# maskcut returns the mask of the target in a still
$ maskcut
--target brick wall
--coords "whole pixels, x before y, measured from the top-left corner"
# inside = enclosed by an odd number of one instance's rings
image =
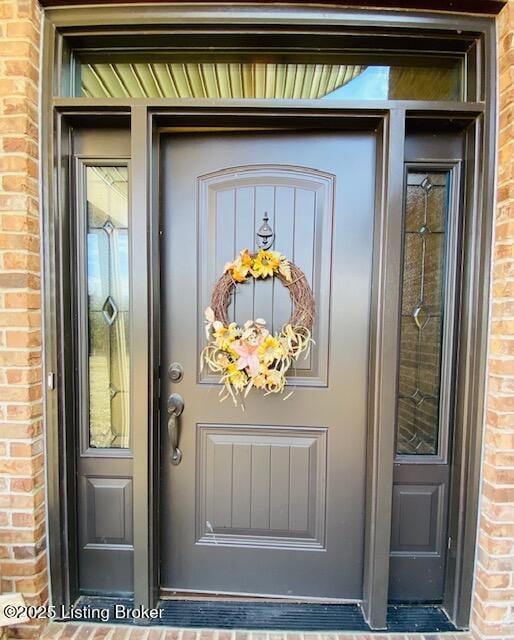
[[[34,0],[0,0],[0,571],[3,591],[22,591],[30,602],[39,603],[47,599],[47,579],[44,519],[44,473],[41,392],[41,328],[39,282],[39,230],[37,168],[37,106],[38,90],[39,10]],[[476,587],[473,617],[473,635],[478,638],[514,638],[514,0],[510,2],[499,18],[500,92],[499,184],[493,271],[493,294],[483,491]],[[18,637],[40,637],[38,627],[21,626],[11,632]]]
[[[500,84],[497,205],[495,223],[495,239],[493,252],[492,310],[489,347],[490,351],[484,459],[478,558],[473,617],[473,631],[478,638],[514,638],[514,0],[510,0],[508,5],[501,13],[498,22],[498,45]]]
[[[44,463],[42,425],[40,280],[38,187],[38,99],[40,10],[35,0],[0,0],[0,568],[2,591],[21,591],[29,601],[36,603],[46,600],[48,592],[45,548]],[[37,628],[28,626],[15,629],[14,634],[21,637],[40,637]]]

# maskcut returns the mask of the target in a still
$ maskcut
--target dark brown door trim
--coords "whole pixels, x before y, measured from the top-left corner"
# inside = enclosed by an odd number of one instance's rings
[[[393,2],[386,0],[346,0],[340,3],[334,0],[318,0],[318,4],[347,7],[361,7],[412,10],[444,11],[454,13],[465,13],[498,14],[507,3],[507,0],[454,0],[449,8],[447,0],[397,0]],[[44,7],[75,6],[87,4],[114,4],[141,3],[141,0],[94,0],[90,3],[83,0],[40,0],[40,4]],[[210,2],[214,4],[216,0],[193,0],[193,2]],[[309,3],[309,0],[298,0],[298,4]],[[246,0],[233,0],[237,3],[246,4]],[[271,2],[274,0],[263,0],[262,4]],[[157,2],[165,2],[168,0],[157,0]]]
[[[57,373],[57,387],[46,392],[46,413],[48,456],[49,538],[54,604],[68,603],[76,597],[76,555],[73,536],[61,533],[73,525],[74,495],[70,432],[74,390],[70,384],[69,305],[70,294],[67,261],[70,253],[68,207],[68,168],[70,129],[83,124],[108,126],[121,122],[132,125],[133,208],[138,211],[136,264],[138,272],[137,298],[142,302],[132,321],[134,335],[138,334],[133,371],[140,387],[134,388],[133,411],[137,421],[134,444],[135,599],[137,604],[154,604],[158,582],[155,510],[156,472],[154,465],[157,442],[154,438],[158,388],[158,281],[150,276],[157,271],[155,178],[157,128],[164,126],[233,126],[236,120],[256,126],[270,120],[294,126],[324,127],[366,126],[379,127],[383,141],[381,159],[384,179],[376,187],[382,203],[376,264],[378,282],[392,282],[399,268],[393,259],[384,273],[385,255],[394,249],[395,221],[385,215],[401,204],[402,192],[397,189],[403,177],[401,150],[405,120],[413,119],[468,129],[468,144],[466,209],[469,213],[466,225],[456,427],[454,446],[455,469],[450,519],[456,561],[448,563],[446,606],[452,618],[463,627],[469,622],[477,515],[485,381],[488,285],[494,194],[495,37],[493,20],[481,18],[368,12],[350,15],[333,7],[326,18],[321,11],[295,7],[276,19],[292,19],[298,31],[346,23],[348,28],[380,25],[393,29],[469,30],[483,53],[476,93],[479,103],[366,103],[326,106],[312,103],[226,102],[125,99],[115,101],[52,97],[59,94],[58,83],[66,72],[65,30],[99,25],[148,24],[162,25],[191,17],[187,10],[143,7],[130,12],[116,7],[98,7],[98,13],[81,8],[48,10],[44,36],[42,165],[43,170],[45,350],[47,372]],[[369,469],[373,469],[368,486],[368,528],[365,542],[369,553],[365,579],[365,612],[372,627],[384,628],[388,567],[391,469],[393,445],[391,395],[394,384],[382,370],[375,369],[371,413]],[[378,287],[374,309],[383,324],[373,329],[374,363],[393,369],[397,333],[384,331],[384,326],[394,329],[398,300]],[[269,20],[275,9],[266,6],[262,12],[255,8],[235,9],[229,21],[244,25]],[[206,9],[199,28],[219,23],[220,9]]]
[[[367,501],[363,608],[366,619],[372,628],[380,628],[386,619],[388,595],[393,469],[393,465],[386,462],[394,458],[394,447],[396,412],[395,405],[398,363],[397,359],[400,287],[401,219],[398,212],[403,210],[403,167],[405,132],[405,111],[393,110],[382,124],[382,146],[377,166],[377,182],[373,279],[372,288],[369,393],[368,434]],[[384,562],[385,554],[389,559]]]
[[[405,110],[399,109],[386,114],[368,113],[364,116],[350,112],[330,113],[321,118],[314,110],[280,110],[283,127],[311,129],[322,126],[331,129],[378,129],[377,174],[373,270],[372,330],[370,356],[372,371],[370,378],[367,458],[366,463],[368,483],[367,487],[365,537],[364,608],[366,619],[373,628],[384,628],[387,602],[388,565],[390,530],[396,384],[397,315],[399,306],[389,304],[390,299],[399,298],[399,260],[400,250],[396,246],[401,236],[394,226],[402,221],[395,213],[402,210],[403,194],[403,145],[405,122]],[[259,126],[276,127],[278,113],[252,113],[251,109],[213,109],[203,114],[191,110],[184,112],[165,110],[148,114],[148,127],[143,126],[143,119],[139,120],[138,140],[142,143],[141,131],[153,131],[155,155],[159,155],[158,146],[159,130],[178,124],[182,127],[214,126],[218,127],[255,126],[257,118]],[[153,464],[149,458],[145,465],[141,459],[154,447],[149,443],[147,448],[135,446],[135,454],[134,477],[135,486],[142,486],[150,480],[146,469]],[[141,529],[141,553],[147,553],[147,527],[151,526],[154,511],[144,503],[145,512],[139,511],[135,531],[135,550],[137,559],[138,537],[137,528]],[[149,196],[139,192],[140,198],[132,204],[138,209],[150,200],[158,203],[158,194],[152,191],[156,177],[146,172]],[[143,580],[135,586],[135,600],[145,602],[156,586],[145,589]],[[154,299],[152,326],[158,326],[159,296]],[[155,496],[160,484],[157,471],[152,486],[145,489]],[[155,551],[150,557],[159,557],[156,551],[158,527],[154,536]],[[389,157],[397,158],[398,164],[389,164]],[[150,433],[157,434],[157,426],[149,428]],[[159,568],[154,564],[151,570],[155,576]]]

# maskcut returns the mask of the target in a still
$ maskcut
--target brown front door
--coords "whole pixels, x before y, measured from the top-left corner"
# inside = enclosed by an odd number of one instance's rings
[[[261,132],[241,133],[167,134],[163,137],[160,169],[162,244],[162,370],[177,362],[184,370],[179,383],[163,376],[161,416],[161,585],[165,589],[359,600],[362,596],[366,422],[375,175],[375,138],[373,133]],[[317,308],[313,351],[308,359],[300,361],[289,379],[293,395],[288,400],[253,390],[246,399],[244,412],[228,400],[220,404],[218,378],[200,369],[200,354],[204,344],[204,314],[214,284],[225,266],[242,248],[255,249],[256,232],[266,211],[275,234],[274,249],[286,255],[304,270],[313,289]],[[291,313],[290,297],[279,282],[267,280],[239,285],[229,313],[238,323],[262,316],[273,330],[279,330]],[[170,393],[181,394],[185,407],[179,421],[180,465],[171,465],[166,406]]]

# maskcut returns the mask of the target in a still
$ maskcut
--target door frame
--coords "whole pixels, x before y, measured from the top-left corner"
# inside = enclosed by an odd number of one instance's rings
[[[403,196],[403,150],[406,125],[426,123],[452,127],[451,122],[466,128],[468,159],[466,170],[465,243],[453,463],[452,492],[449,528],[456,554],[447,567],[445,606],[456,626],[466,627],[469,621],[476,540],[485,388],[489,277],[495,178],[495,30],[494,19],[433,14],[346,11],[342,9],[222,7],[232,25],[293,24],[300,33],[339,27],[356,31],[377,26],[407,33],[413,29],[466,34],[476,42],[477,84],[473,101],[455,103],[402,101],[328,103],[255,100],[89,99],[61,95],[71,57],[67,37],[95,38],[95,24],[114,35],[117,26],[139,24],[173,28],[174,24],[195,23],[207,33],[214,24],[219,32],[220,7],[176,7],[137,6],[128,12],[122,7],[51,9],[45,11],[42,85],[43,271],[45,345],[48,505],[49,546],[53,604],[71,604],[77,595],[76,541],[67,533],[74,524],[74,467],[69,455],[73,442],[71,424],[74,393],[69,334],[70,283],[67,268],[70,259],[68,162],[73,127],[102,122],[102,126],[121,123],[131,131],[131,166],[134,179],[130,188],[131,209],[139,214],[132,217],[132,300],[137,291],[138,304],[133,306],[130,323],[132,356],[131,373],[133,437],[135,603],[152,607],[158,596],[158,524],[156,520],[158,493],[157,421],[159,388],[159,295],[158,268],[158,208],[156,172],[158,165],[157,134],[162,127],[233,126],[235,119],[252,126],[278,119],[295,127],[376,127],[380,142],[377,157],[377,195],[379,216],[375,225],[371,335],[364,590],[363,608],[370,627],[384,629],[387,603],[398,336],[398,298],[400,283],[400,231]],[[148,239],[141,251],[141,238]]]
[[[301,131],[323,133],[373,133],[376,141],[375,164],[376,168],[372,249],[371,291],[369,311],[370,325],[368,367],[366,455],[365,527],[363,607],[367,617],[373,602],[387,602],[387,583],[374,583],[374,574],[389,553],[390,525],[390,497],[392,493],[393,467],[383,462],[394,455],[397,359],[383,360],[382,349],[397,350],[397,336],[393,328],[398,322],[399,307],[380,303],[389,297],[400,299],[400,268],[402,216],[393,216],[391,212],[403,210],[403,166],[383,166],[381,160],[391,146],[403,151],[405,122],[402,113],[389,114],[371,113],[367,114],[339,113],[332,111],[322,116],[311,109],[289,111],[283,110],[267,113],[256,113],[249,109],[228,109],[218,108],[204,115],[190,111],[183,120],[183,114],[179,114],[180,126],[176,126],[177,115],[168,109],[148,114],[149,143],[158,162],[160,155],[161,136],[173,135],[173,130],[178,129],[179,133],[212,130],[220,134],[238,129],[243,133],[254,131],[257,118],[259,130],[268,128],[269,133],[293,132],[301,137]],[[160,196],[160,167],[156,163],[150,168],[153,209],[158,217],[163,206]],[[160,290],[156,280],[154,313],[157,341],[161,330],[160,313]],[[385,504],[387,517],[372,530],[375,515],[373,509],[375,504]],[[157,497],[160,486],[160,473],[156,468],[153,491]],[[379,239],[387,234],[390,241],[381,248]],[[153,433],[158,437],[162,428],[157,420]],[[157,254],[155,273],[161,273],[159,258]],[[167,363],[162,363],[161,378],[165,377]],[[368,473],[373,464],[377,465],[377,473]],[[372,382],[372,370],[381,372]],[[156,536],[159,537],[159,522],[155,520]],[[280,129],[276,124],[279,113],[281,117]],[[160,224],[155,221],[156,232]],[[384,592],[377,595],[378,588]],[[158,236],[155,241],[158,250]],[[158,538],[154,543],[158,548]]]

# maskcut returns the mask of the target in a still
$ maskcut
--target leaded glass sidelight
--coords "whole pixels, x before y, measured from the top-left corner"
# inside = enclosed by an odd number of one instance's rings
[[[408,173],[407,178],[403,244],[404,248],[403,263],[399,376],[399,391],[397,411],[397,455],[437,455],[440,426],[441,366],[445,281],[445,251],[448,228],[449,173],[445,171],[424,173],[412,171]]]
[[[89,446],[96,448],[128,448],[130,443],[129,400],[129,285],[128,274],[129,266],[128,243],[128,172],[126,166],[86,166],[87,242],[85,266],[87,281],[89,418]]]

